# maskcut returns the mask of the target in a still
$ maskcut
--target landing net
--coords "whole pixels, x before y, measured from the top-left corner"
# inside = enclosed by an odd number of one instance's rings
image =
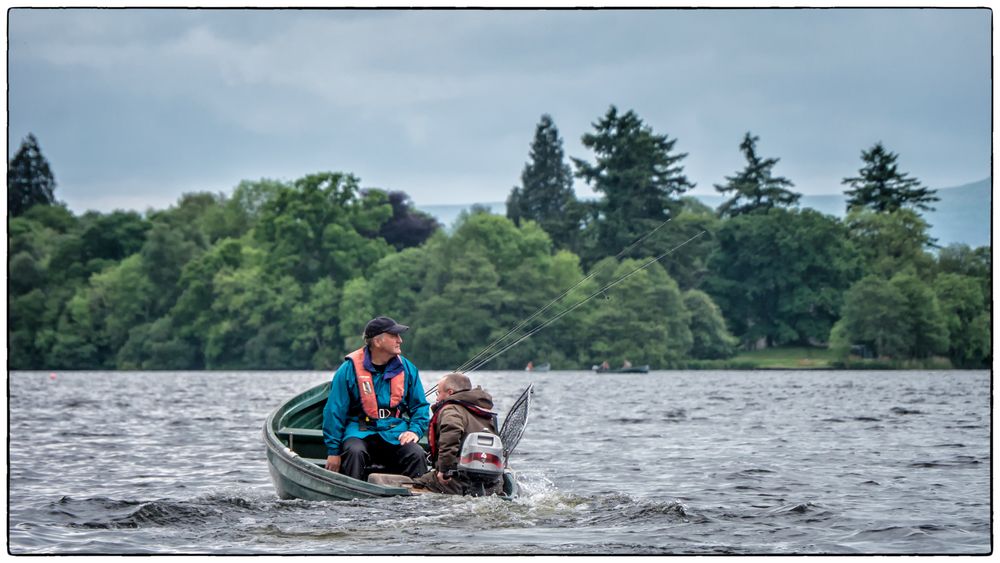
[[[510,409],[500,430],[500,438],[504,447],[504,452],[505,466],[524,433],[529,412],[530,398],[533,391],[533,382],[525,389]]]

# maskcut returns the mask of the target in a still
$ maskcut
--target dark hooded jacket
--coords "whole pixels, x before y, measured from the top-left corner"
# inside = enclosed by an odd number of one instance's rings
[[[414,480],[419,484],[436,492],[455,494],[461,494],[463,484],[456,476],[447,487],[436,481],[436,472],[446,473],[458,467],[462,444],[467,435],[477,432],[487,432],[498,433],[494,417],[477,416],[462,404],[468,403],[486,411],[491,411],[493,407],[492,397],[478,385],[475,389],[454,393],[444,401],[431,407],[434,413],[432,419],[433,427],[429,430],[436,435],[435,446],[431,461],[434,470]]]

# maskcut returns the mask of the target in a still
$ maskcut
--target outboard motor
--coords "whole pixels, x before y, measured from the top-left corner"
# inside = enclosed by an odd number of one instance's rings
[[[484,496],[486,486],[492,486],[503,478],[504,463],[502,442],[497,435],[487,432],[470,433],[464,441],[461,451],[459,464],[456,472],[461,479],[469,484],[463,494],[474,496]]]

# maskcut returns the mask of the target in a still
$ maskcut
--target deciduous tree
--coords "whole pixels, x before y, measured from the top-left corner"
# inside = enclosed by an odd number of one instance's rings
[[[684,306],[690,314],[690,330],[692,337],[692,345],[688,356],[698,359],[725,359],[735,355],[739,341],[727,330],[723,315],[709,295],[699,290],[689,290],[683,293]]]
[[[691,313],[686,309],[678,286],[657,262],[644,269],[636,270],[648,260],[625,259],[613,269],[605,267],[614,258],[609,258],[595,265],[599,272],[595,279],[599,287],[606,287],[615,280],[622,279],[620,283],[609,289],[604,295],[588,305],[589,309],[586,321],[589,329],[585,349],[595,364],[605,360],[620,366],[626,359],[635,365],[648,364],[662,369],[670,367],[686,357],[693,343],[690,325]]]
[[[987,367],[991,358],[991,329],[988,310],[984,306],[984,299],[979,280],[971,277],[953,273],[938,274],[932,285],[948,329],[949,337],[948,354],[954,365],[961,367]]]
[[[867,346],[875,355],[885,357],[900,357],[908,354],[907,345],[907,324],[905,310],[907,300],[885,279],[879,276],[870,275],[857,282],[845,293],[842,319],[843,335],[848,344]]]
[[[934,258],[928,251],[934,241],[928,236],[929,226],[914,210],[902,209],[887,213],[878,213],[869,209],[859,209],[849,213],[845,220],[848,236],[862,255],[865,274],[876,274],[888,278],[902,271],[916,272],[928,279],[934,274]]]
[[[717,235],[719,247],[708,263],[712,274],[705,279],[705,289],[724,312],[728,325],[746,346],[825,343],[833,323],[839,318],[843,292],[859,275],[858,255],[853,245],[847,240],[846,231],[838,220],[810,209],[796,210],[774,208],[766,212],[742,215],[724,221]]]
[[[424,212],[417,210],[406,193],[399,191],[391,191],[386,194],[388,201],[392,208],[392,215],[381,227],[378,234],[397,250],[419,246],[429,238],[441,226],[435,218]]]

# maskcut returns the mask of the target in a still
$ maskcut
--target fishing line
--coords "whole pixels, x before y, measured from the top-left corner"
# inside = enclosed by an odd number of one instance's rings
[[[596,275],[602,268],[598,268],[533,314],[474,356],[452,371],[460,373],[475,363],[493,349],[500,343],[529,323],[533,319],[547,310],[575,289]],[[669,218],[641,237],[616,255],[615,259],[618,260],[639,244],[651,236],[673,219]]]
[[[458,373],[462,373],[500,343],[519,330],[533,319],[551,307],[581,285],[599,273],[604,268],[597,268],[592,272],[546,305],[506,333],[453,371]],[[635,241],[616,255],[614,259],[618,260],[639,244],[647,239],[673,219],[669,218]],[[425,393],[425,397],[430,396],[437,388],[436,384]]]
[[[476,370],[518,344],[589,301],[599,295],[640,271],[670,254],[697,238],[706,233],[708,231],[702,231],[692,237],[655,258],[652,259],[621,277],[598,290],[553,318],[532,330],[511,344],[505,347],[488,358],[480,362],[466,371],[468,373]]]

